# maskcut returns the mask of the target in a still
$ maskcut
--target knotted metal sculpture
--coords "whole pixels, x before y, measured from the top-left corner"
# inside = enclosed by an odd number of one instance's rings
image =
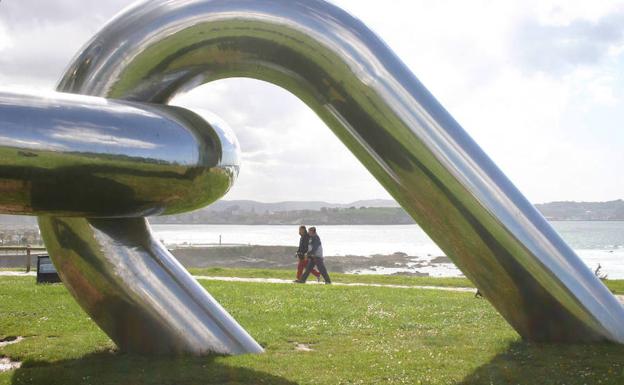
[[[353,153],[456,264],[523,338],[539,341],[624,341],[624,308],[476,144],[392,52],[373,32],[346,12],[322,0],[157,0],[142,2],[127,9],[100,31],[74,60],[58,86],[58,91],[88,96],[50,95],[46,97],[0,94],[1,212],[38,215],[42,236],[65,285],[98,325],[124,350],[149,353],[257,353],[263,350],[196,282],[153,236],[144,216],[182,212],[203,206],[221,197],[234,182],[238,168],[238,145],[229,133],[189,111],[164,105],[177,93],[213,80],[230,77],[250,77],[270,82],[291,91],[313,109]]]

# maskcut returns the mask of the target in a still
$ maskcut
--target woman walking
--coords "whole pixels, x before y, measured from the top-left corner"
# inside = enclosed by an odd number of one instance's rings
[[[307,253],[308,259],[308,263],[306,269],[301,278],[294,281],[297,283],[306,283],[307,278],[314,268],[316,266],[325,280],[325,284],[331,284],[331,281],[324,263],[322,244],[319,236],[317,235],[315,227],[310,227],[309,231],[310,243],[309,249]]]
[[[296,279],[299,280],[308,262],[306,255],[308,251],[310,237],[305,226],[299,226],[299,232],[300,238],[299,247],[296,254],[299,259],[297,270]],[[314,269],[310,272],[317,277],[317,281],[320,276],[319,270]]]

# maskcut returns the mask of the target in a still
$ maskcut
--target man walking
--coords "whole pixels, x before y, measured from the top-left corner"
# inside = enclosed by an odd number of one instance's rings
[[[308,232],[310,237],[310,245],[307,253],[308,259],[308,263],[306,269],[301,278],[295,281],[297,283],[305,283],[311,271],[316,266],[325,280],[325,284],[331,284],[331,280],[324,264],[324,260],[321,240],[316,231],[316,227],[310,227]]]
[[[299,247],[296,254],[299,259],[297,270],[296,279],[299,280],[308,262],[306,255],[308,251],[310,237],[305,226],[299,226],[299,232],[300,238]],[[310,272],[319,279],[320,273],[315,268]]]

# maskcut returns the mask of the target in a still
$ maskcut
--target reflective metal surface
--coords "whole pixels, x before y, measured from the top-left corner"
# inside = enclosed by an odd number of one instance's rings
[[[39,219],[42,236],[65,285],[90,316],[123,350],[155,354],[204,354],[210,352],[233,354],[263,351],[260,347],[150,233],[144,218],[118,220],[73,218],[68,216],[136,217],[185,211],[211,203],[227,192],[237,176],[239,164],[239,147],[235,138],[224,124],[212,116],[208,117],[210,123],[195,113],[178,107],[121,101],[58,93],[39,96],[0,92],[0,211],[15,214],[50,214],[63,216],[44,216]]]
[[[241,76],[265,80],[291,91],[309,105],[397,200],[524,338],[540,341],[624,341],[624,309],[543,218],[383,42],[361,22],[325,1],[313,0],[151,0],[129,7],[92,39],[68,69],[59,86],[60,91],[142,102],[167,103],[175,94],[216,79]],[[261,351],[260,347],[206,295],[151,234],[147,222],[138,218],[97,219],[40,217],[43,239],[69,289],[96,321],[123,349],[147,352],[203,353],[210,350],[231,353]],[[217,198],[222,189],[200,199]],[[159,150],[154,159],[167,158]],[[163,213],[178,208],[162,206]]]
[[[225,195],[237,176],[239,164],[239,148],[236,140],[227,130],[215,123],[210,124],[193,112],[177,107],[120,101],[58,93],[37,96],[0,91],[0,191],[2,195],[0,210],[5,213],[100,217],[135,217],[182,212],[202,207]]]
[[[150,234],[144,218],[126,219],[122,221],[114,219],[97,219],[40,217],[39,224],[49,253],[54,256],[54,263],[64,283],[72,294],[93,319],[123,350],[154,354],[203,354],[211,352],[230,354],[262,352],[262,348],[246,332],[197,282],[175,258]]]

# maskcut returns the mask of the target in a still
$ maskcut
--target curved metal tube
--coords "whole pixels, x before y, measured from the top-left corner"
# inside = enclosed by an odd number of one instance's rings
[[[149,231],[145,218],[123,219],[90,219],[87,224],[83,218],[40,217],[40,227],[48,250],[66,286],[79,303],[122,350],[154,354],[204,354],[212,352],[223,354],[258,353],[264,351],[254,340],[204,289]]]
[[[189,211],[210,204],[227,192],[238,174],[240,150],[235,138],[215,122],[209,123],[197,114],[182,108],[161,105],[108,100],[99,98],[57,93],[40,96],[4,92],[0,91],[0,189],[2,196],[0,211],[6,213],[93,217],[137,217]]]
[[[309,105],[478,288],[523,338],[541,341],[584,341],[607,340],[624,342],[624,309],[542,217],[385,44],[360,21],[323,0],[157,0],[140,3],[122,13],[94,37],[69,68],[59,86],[61,91],[129,100],[165,103],[178,92],[220,78],[245,76],[268,81],[289,90]],[[75,261],[69,267],[61,264],[61,270],[98,265],[103,254],[83,255],[83,245],[88,244],[108,255],[127,256],[129,250],[143,255],[151,253],[149,246],[155,244],[145,223],[132,222],[137,236],[114,242],[100,238],[100,222],[86,219],[71,224],[73,237],[62,237],[50,218],[40,220],[47,245],[63,244],[66,250],[76,250]],[[124,227],[134,220],[108,220],[108,225]],[[123,319],[109,315],[107,321],[123,329]],[[56,262],[63,256],[52,254]],[[110,275],[124,272],[107,270]],[[169,258],[164,251],[158,257]],[[122,282],[117,289],[126,290]]]
[[[212,202],[226,193],[237,175],[239,164],[239,145],[223,124],[210,117],[211,123],[194,113],[183,108],[56,93],[40,96],[0,92],[0,188],[2,192],[0,211],[23,214],[29,213],[63,215],[41,217],[39,222],[43,238],[65,285],[98,325],[124,350],[148,353],[201,354],[212,352],[227,354],[258,352],[263,350],[149,232],[144,218],[124,219],[89,219],[88,231],[83,231],[87,220],[68,216],[140,217],[146,215],[186,211]]]

